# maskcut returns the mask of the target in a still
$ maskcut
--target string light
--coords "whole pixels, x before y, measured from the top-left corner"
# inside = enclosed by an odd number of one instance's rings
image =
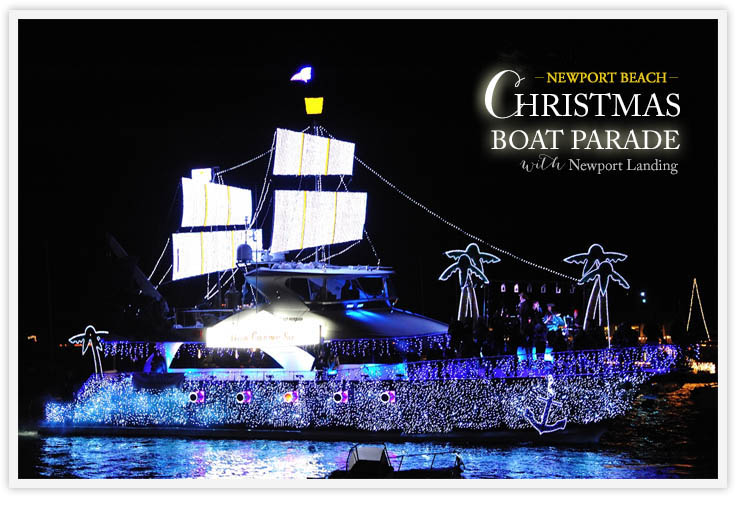
[[[256,207],[256,210],[253,216],[253,220],[251,224],[251,228],[255,224],[260,212],[270,185],[270,177],[269,177],[273,155],[275,151],[276,139],[276,133],[274,130],[271,147],[269,154],[269,158],[267,163],[265,172],[258,203]]]
[[[153,269],[149,275],[148,278],[149,282],[158,267],[163,257],[170,242],[171,237],[168,237],[165,246],[164,246],[160,255]]]
[[[460,297],[457,320],[469,319],[476,320],[479,316],[478,304],[472,279],[473,276],[478,277],[485,285],[490,283],[484,272],[483,263],[500,263],[500,258],[488,253],[481,253],[476,243],[471,243],[463,250],[450,250],[443,253],[448,257],[456,261],[445,269],[438,279],[445,282],[457,271],[460,284]]]
[[[552,387],[554,379],[551,375],[547,377],[547,397],[538,397],[538,400],[544,403],[544,407],[541,419],[537,419],[530,408],[525,409],[524,413],[524,417],[530,424],[540,435],[565,429],[567,422],[567,418],[561,418],[554,422],[550,423],[550,419],[553,407],[561,407],[562,403],[554,401],[555,393]]]
[[[690,324],[694,297],[697,293],[697,297],[701,315],[704,326],[708,340],[711,341],[711,339],[705,318],[696,278],[693,278],[693,285],[691,293],[691,297],[686,328],[686,331],[689,331]]]
[[[600,244],[595,243],[591,245],[586,253],[581,253],[569,256],[563,259],[564,263],[583,264],[583,275],[577,283],[581,285],[593,281],[593,286],[586,307],[585,317],[583,323],[583,330],[586,330],[590,305],[594,297],[593,318],[598,314],[598,325],[602,324],[602,313],[604,300],[606,307],[606,330],[609,348],[611,344],[611,329],[608,305],[608,289],[609,281],[613,280],[625,289],[629,289],[629,284],[613,267],[613,263],[623,261],[628,258],[627,254],[610,251],[605,251]]]
[[[346,252],[354,247],[360,243],[360,241],[356,241],[349,245],[347,247],[340,251],[336,253],[326,257],[323,260],[323,262],[326,262]]]
[[[608,262],[612,263],[626,260],[628,256],[622,253],[610,251],[605,251],[600,244],[595,243],[591,245],[586,253],[581,253],[569,256],[563,259],[564,262],[574,264],[583,264],[583,277],[591,270],[603,262]]]
[[[578,280],[573,277],[536,263],[526,259],[511,252],[488,242],[481,238],[469,232],[452,222],[446,219],[425,205],[411,197],[356,156],[355,160],[385,184],[416,206],[420,208],[444,224],[454,229],[467,237],[514,259],[530,266],[570,280]]]
[[[170,265],[165,273],[161,278],[156,286],[157,289],[172,269],[173,265],[174,264]]]
[[[329,139],[321,136],[277,128],[276,150],[274,158],[273,175],[304,176],[353,175],[353,160],[355,144],[335,139]]]
[[[368,194],[360,192],[338,192],[275,190],[274,195],[274,220],[271,252],[298,251],[306,248],[358,240],[362,239]]]
[[[364,234],[368,242],[377,261],[377,265],[380,266],[381,262],[375,247],[370,237],[367,232],[367,231],[364,226]],[[347,190],[347,185],[346,188]]]
[[[200,181],[184,177],[181,180],[183,200],[182,198],[182,206],[181,227],[204,227],[238,225],[246,225],[252,221],[252,195],[251,190],[207,181]]]
[[[181,389],[172,388],[161,391],[134,390],[130,373],[88,380],[70,404],[47,403],[44,417],[49,424],[129,426],[235,426],[253,428],[329,428],[354,429],[374,432],[397,431],[408,433],[444,433],[456,430],[518,429],[530,426],[524,416],[525,409],[534,408],[539,392],[545,390],[548,381],[545,376],[513,381],[493,379],[425,381],[353,381],[344,383],[349,401],[337,403],[334,398],[334,383],[327,381],[272,381],[252,382],[233,380],[185,380]],[[622,415],[630,408],[639,388],[651,375],[644,373],[629,373],[607,376],[576,376],[557,378],[555,382],[556,397],[561,403],[558,415],[573,424],[589,424]],[[236,396],[244,391],[251,391],[251,401],[241,403]],[[189,394],[195,394],[195,402],[190,401]]]
[[[573,277],[536,263],[526,259],[511,252],[488,242],[481,238],[467,231],[430,209],[401,190],[356,156],[355,160],[386,184],[406,199],[443,223],[461,233],[467,237],[480,243],[498,252],[508,256],[527,265],[570,280],[578,280]]]
[[[231,171],[256,161],[273,152],[274,148],[272,144],[272,148],[246,161],[229,168],[216,172],[215,176],[220,176]],[[275,133],[274,136],[275,138]]]
[[[175,262],[175,267],[173,275],[174,280],[201,275],[205,273],[223,272],[235,268],[238,245],[247,244],[255,253],[254,258],[258,259],[263,248],[262,243],[262,230],[258,229],[244,230],[194,232],[186,233],[173,233],[172,238],[173,258]],[[207,296],[211,293],[208,285]]]
[[[212,289],[213,291],[210,292],[205,295],[205,300],[209,300],[217,294],[220,290],[216,284]],[[223,282],[220,283],[220,285],[227,285],[234,277],[238,270],[236,269],[232,269],[230,277],[229,276],[228,279]]]
[[[557,376],[568,376],[577,374],[600,375],[619,373],[663,373],[675,369],[684,357],[679,347],[670,345],[642,347],[614,348],[580,351],[564,351],[550,353],[551,360],[520,359],[517,355],[414,361],[391,364],[374,363],[339,371],[339,376],[352,380],[364,379],[369,380],[401,376],[410,381],[457,379],[509,378],[552,375]],[[376,339],[336,340],[323,344],[331,355],[340,357],[341,362],[348,362],[352,359],[386,359],[404,356],[421,355],[425,349],[451,353],[449,334],[412,337]],[[264,353],[259,349],[207,348],[204,343],[187,343],[179,347],[174,358],[204,359],[234,357],[236,353],[247,354],[249,358],[264,358]],[[103,343],[102,350],[104,357],[117,356],[126,357],[132,361],[145,360],[153,352],[154,344],[130,342]],[[306,345],[307,352],[316,354],[316,349]]]
[[[109,334],[107,331],[97,331],[92,325],[88,325],[83,333],[75,335],[69,338],[68,342],[77,345],[81,345],[82,349],[82,357],[86,353],[87,349],[91,347],[94,364],[95,375],[103,373],[102,360],[101,362],[100,351],[103,345],[100,336]]]

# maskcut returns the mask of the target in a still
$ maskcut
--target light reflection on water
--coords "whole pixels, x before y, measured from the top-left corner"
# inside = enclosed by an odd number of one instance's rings
[[[347,452],[352,444],[348,442],[197,440],[154,438],[121,438],[49,437],[45,441],[39,467],[39,476],[70,478],[224,478],[291,479],[321,478],[338,468],[344,468]],[[391,455],[458,450],[465,464],[464,478],[659,478],[671,476],[669,469],[653,468],[627,456],[601,450],[526,446],[503,448],[461,446],[438,443],[386,444]],[[402,468],[419,467],[421,462],[406,460]]]
[[[491,447],[445,443],[410,443],[386,444],[391,455],[452,451],[459,452],[465,464],[464,478],[650,478],[715,477],[716,445],[715,435],[702,424],[714,415],[715,386],[687,384],[668,393],[640,397],[634,410],[615,424],[599,446],[579,448],[523,445]],[[204,440],[167,438],[89,437],[19,437],[21,457],[21,477],[82,478],[213,478],[292,479],[323,478],[335,469],[344,468],[350,442]],[[401,468],[420,467],[422,458],[407,458]]]

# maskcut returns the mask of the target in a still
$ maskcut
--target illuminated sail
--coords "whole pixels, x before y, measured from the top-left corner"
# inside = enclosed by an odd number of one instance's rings
[[[173,267],[172,279],[174,280],[236,268],[237,248],[246,242],[251,248],[256,259],[262,255],[262,231],[259,229],[245,230],[206,232],[176,233],[172,235],[173,243]]]
[[[306,175],[352,175],[353,167],[354,147],[353,143],[282,129],[277,129],[276,150],[274,160],[273,174],[301,176]]]
[[[274,226],[271,253],[295,250],[362,239],[368,193],[356,192],[290,191],[276,190],[275,194],[274,213]]]
[[[246,225],[252,220],[252,199],[250,190],[225,185],[217,184],[182,177],[183,207],[181,227],[190,227],[238,225]]]

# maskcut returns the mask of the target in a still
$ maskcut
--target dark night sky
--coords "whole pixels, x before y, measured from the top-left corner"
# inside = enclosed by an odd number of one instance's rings
[[[633,286],[628,294],[615,286],[611,310],[634,308],[640,290],[646,289],[651,310],[686,313],[692,277],[697,275],[707,316],[715,326],[717,275],[717,144],[716,21],[316,21],[19,21],[20,196],[20,334],[48,334],[50,317],[57,342],[96,320],[95,301],[102,287],[101,238],[109,230],[148,273],[180,217],[180,202],[173,202],[180,178],[200,166],[229,167],[269,149],[275,127],[301,129],[311,124],[302,111],[303,88],[287,80],[302,63],[315,66],[315,87],[326,96],[326,116],[320,121],[335,137],[356,142],[356,154],[412,196],[469,231],[522,256],[576,276],[580,268],[563,264],[561,258],[585,250],[592,241],[631,255],[618,269]],[[680,77],[665,92],[679,92],[682,114],[677,120],[682,139],[679,174],[621,174],[610,176],[523,173],[516,164],[526,153],[506,159],[492,154],[487,143],[492,124],[477,100],[492,70],[509,67],[531,76],[554,70],[663,70]],[[400,305],[447,321],[456,309],[456,288],[435,280],[447,263],[441,252],[465,246],[468,240],[408,203],[356,163],[350,189],[369,192],[367,228],[384,263],[398,269]],[[501,263],[486,268],[492,279],[554,279],[503,255]],[[266,168],[264,160],[227,174],[226,183],[258,190]],[[366,243],[345,255],[342,262],[375,262]],[[632,93],[634,88],[611,87],[604,91]],[[200,281],[185,281],[181,289],[192,290]],[[171,285],[162,288],[165,296],[177,297]],[[620,123],[616,127],[642,127],[642,123]],[[641,86],[635,92],[650,93],[653,87]],[[600,34],[611,34],[610,43],[603,43]]]

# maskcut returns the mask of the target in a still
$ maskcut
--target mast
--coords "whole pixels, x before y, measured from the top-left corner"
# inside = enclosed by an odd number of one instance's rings
[[[301,177],[314,176],[314,190],[274,190],[274,221],[272,241],[270,249],[271,253],[312,250],[317,261],[327,262],[329,246],[334,244],[361,240],[363,236],[367,194],[347,191],[324,191],[321,177],[352,175],[355,144],[320,135],[323,130],[318,123],[318,117],[323,113],[324,97],[304,96],[305,114],[311,118],[311,126],[300,132],[279,128],[276,134],[276,148],[274,158],[273,175]],[[290,79],[309,85],[312,79],[312,67],[303,67]]]
[[[324,102],[324,97],[313,97],[305,96],[305,114],[312,119],[312,134],[316,136],[320,136],[320,126],[318,123],[318,118],[322,115]],[[320,252],[322,255],[322,261],[325,262],[327,256],[324,252],[324,246],[317,246],[314,251],[315,259],[318,263],[320,260]],[[314,181],[315,191],[321,191],[322,187],[321,174],[317,174]],[[312,71],[311,67],[305,67],[309,69],[309,79],[303,82],[310,90],[312,81],[311,76]]]

